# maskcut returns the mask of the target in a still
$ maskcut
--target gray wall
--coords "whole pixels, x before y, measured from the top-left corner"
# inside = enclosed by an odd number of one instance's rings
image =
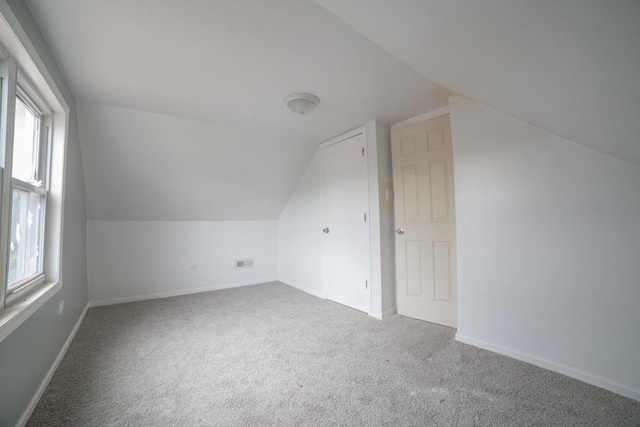
[[[84,178],[81,160],[75,100],[63,78],[41,34],[22,0],[6,0],[52,75],[71,109],[66,165],[66,181],[64,213],[64,242],[62,256],[62,289],[33,315],[0,344],[0,426],[10,426],[15,425],[25,410],[57,356],[87,303],[88,299],[86,265],[86,220]],[[64,299],[65,309],[61,316],[58,316],[58,303]]]

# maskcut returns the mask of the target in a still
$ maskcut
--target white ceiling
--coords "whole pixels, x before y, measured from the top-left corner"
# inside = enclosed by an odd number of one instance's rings
[[[276,219],[318,143],[374,118],[389,124],[436,108],[443,104],[430,95],[431,81],[569,140],[640,165],[640,2],[593,0],[487,0],[472,2],[465,0],[216,0],[25,0],[81,106],[80,127],[89,219],[179,220]],[[295,116],[282,105],[283,97],[293,91],[308,91],[321,97],[321,104],[311,116]],[[154,149],[152,138],[162,147],[163,159],[154,156],[135,162],[125,160],[131,153]],[[190,182],[209,183],[179,197],[167,190],[167,172],[174,177],[168,188],[187,188]],[[198,142],[189,143],[170,132],[158,132],[152,127],[192,130]],[[147,186],[127,190],[126,198],[121,186],[142,178]],[[162,203],[141,203],[149,193],[164,198]],[[225,167],[207,167],[205,159],[214,157]],[[120,162],[112,169],[104,167],[104,158]],[[116,117],[131,125],[118,129]],[[202,130],[212,125],[210,135]]]
[[[300,159],[305,157],[309,147],[288,136],[275,137],[249,128],[235,128],[116,107],[84,103],[79,107],[79,119],[81,123],[81,139],[87,142],[82,151],[88,200],[87,213],[89,218],[95,220],[170,220],[193,221],[222,220],[256,220],[277,218],[288,199],[291,186],[296,183],[300,172]]]
[[[475,100],[567,139],[640,165],[640,0],[481,0],[315,0],[424,76]]]
[[[86,181],[89,219],[176,219],[276,219],[317,144],[374,118],[389,124],[444,105],[430,94],[431,82],[311,0],[245,0],[223,1],[193,0],[26,0],[80,106],[106,105],[164,115],[155,118],[170,127],[176,125],[169,116],[220,125],[208,140],[217,155],[226,155],[222,145],[235,143],[217,139],[230,133],[264,136],[259,142],[271,150],[269,156],[229,156],[226,169],[199,167],[202,151],[180,141],[162,140],[167,158],[186,158],[184,162],[154,167],[153,159],[146,161],[145,179],[151,184],[165,182],[163,174],[171,173],[179,183],[186,184],[187,177],[198,182],[215,182],[232,188],[237,182],[237,174],[245,174],[243,198],[224,192],[203,205],[201,194],[189,193],[179,198],[159,187],[152,192],[165,195],[162,205],[141,207],[138,202],[147,196],[142,188],[128,190],[130,197],[112,198],[121,191],[122,180],[133,182],[140,175],[125,161],[98,175],[97,168],[105,158],[125,159],[128,151],[141,150],[145,143],[140,135],[155,135],[156,131],[133,126],[126,130],[102,126],[98,136],[94,131],[96,124],[112,121],[106,110],[95,108],[80,116],[81,144]],[[284,107],[282,101],[287,94],[301,91],[315,93],[322,101],[310,116],[298,117]],[[201,208],[198,214],[189,215],[181,208],[184,203]],[[277,172],[281,180],[255,173],[266,169]],[[119,114],[134,116],[136,112],[121,110]],[[250,198],[256,201],[250,205],[243,203]],[[195,134],[202,128],[194,123]],[[237,173],[223,171],[235,168]]]
[[[27,4],[44,34],[66,78],[80,101],[118,106],[179,117],[229,125],[252,126],[287,134],[293,133],[307,140],[318,142],[374,118],[390,122],[442,105],[430,97],[430,82],[346,24],[310,0],[244,0],[222,1],[196,0],[28,0]],[[306,118],[296,117],[283,107],[282,100],[288,93],[301,91],[311,92],[320,97],[321,103],[314,115]]]

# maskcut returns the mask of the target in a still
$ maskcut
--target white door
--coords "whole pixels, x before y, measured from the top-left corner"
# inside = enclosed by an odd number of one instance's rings
[[[370,278],[370,241],[368,217],[368,180],[367,163],[365,150],[366,140],[364,133],[325,147],[322,151],[324,236],[323,247],[323,280],[326,298],[364,312],[370,311],[370,296],[368,283]]]
[[[395,200],[397,305],[399,314],[453,327],[457,324],[455,223],[453,161],[449,116],[445,115],[416,124],[392,130],[392,157]]]

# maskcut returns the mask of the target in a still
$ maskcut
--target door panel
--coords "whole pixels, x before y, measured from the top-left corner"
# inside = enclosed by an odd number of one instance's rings
[[[434,270],[435,298],[436,301],[449,302],[451,301],[452,292],[451,283],[451,244],[448,242],[433,242],[433,254],[434,258],[433,262]]]
[[[429,163],[429,181],[431,214],[432,222],[445,222],[449,220],[448,205],[449,198],[447,192],[447,164],[445,160],[441,160]]]
[[[361,134],[323,148],[323,213],[325,230],[323,245],[323,279],[326,298],[358,310],[369,312],[371,304],[369,288],[370,274],[370,241],[369,224],[365,219],[369,206],[367,161],[363,150],[366,144],[365,134]]]
[[[455,327],[457,318],[454,184],[453,179],[453,161],[449,115],[392,130],[392,145],[396,228],[403,228],[404,234],[396,234],[396,273],[398,314],[449,326]]]
[[[403,188],[405,196],[403,201],[405,222],[415,222],[419,220],[419,212],[418,187],[419,187],[418,180],[418,170],[417,166],[412,165],[402,169]]]
[[[421,263],[422,241],[405,241],[406,267],[406,296],[421,298],[423,293],[422,290]]]

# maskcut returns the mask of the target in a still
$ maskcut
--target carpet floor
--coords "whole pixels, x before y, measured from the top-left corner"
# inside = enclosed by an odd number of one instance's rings
[[[384,426],[553,426],[640,426],[640,403],[556,373],[454,341],[454,329],[398,316],[378,320],[331,302],[314,297],[280,283],[273,283],[171,298],[93,308],[89,310],[73,342],[32,415],[27,426]]]

